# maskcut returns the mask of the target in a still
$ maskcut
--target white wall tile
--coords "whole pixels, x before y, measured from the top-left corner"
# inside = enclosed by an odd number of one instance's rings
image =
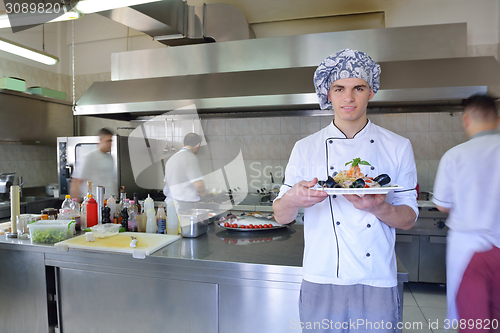
[[[281,150],[281,135],[262,135],[261,147],[262,151],[262,160],[280,160],[281,156],[280,150]]]
[[[278,135],[280,134],[281,123],[281,119],[278,117],[264,117],[266,118],[262,118],[262,134],[267,135],[265,134],[273,135],[271,134]]]
[[[243,141],[243,153],[244,159],[253,160],[260,160],[262,157],[261,143],[262,139],[260,135],[245,135]]]
[[[207,127],[202,129],[204,129],[205,136],[206,135],[226,135],[226,123],[224,119],[208,119],[207,122]]]
[[[300,133],[303,134],[307,134],[307,135],[315,133],[319,131],[321,126],[320,125],[320,117],[308,116],[310,117],[300,117],[301,124]]]
[[[296,117],[282,117],[281,120],[281,134],[299,134],[300,132],[300,118]]]
[[[396,133],[400,133],[408,131],[407,130],[407,115],[405,114],[385,114],[384,117],[384,127],[387,129]]]
[[[334,118],[334,116],[332,115],[330,116],[321,116],[320,119],[320,127],[323,128],[324,128],[330,125],[332,122]]]
[[[430,132],[429,135],[429,141],[430,145],[429,152],[429,159],[440,159],[444,153],[453,147],[453,132]]]
[[[232,160],[238,156],[239,152],[243,150],[243,136],[226,136],[226,140],[225,157],[226,160]]]
[[[420,160],[429,159],[430,155],[429,153],[430,149],[430,145],[429,132],[406,132],[406,136],[411,142],[414,153],[415,158]]]
[[[211,156],[210,154],[211,159],[216,160],[224,160],[226,155],[225,153],[226,149],[226,137],[224,136],[206,136],[206,138],[210,152]]]
[[[453,122],[453,131],[464,131],[462,118],[463,112],[456,112],[452,114]]]
[[[226,119],[226,125],[225,123],[226,129],[226,135],[243,135],[244,133],[243,129],[244,127],[244,119],[240,118],[235,118],[231,119]]]
[[[454,118],[450,113],[446,112],[440,112],[438,113],[431,113],[430,116],[430,131],[433,132],[449,132],[453,131],[453,118]]]
[[[430,128],[430,114],[428,113],[409,113],[411,114],[407,114],[407,131],[410,132],[428,132]]]
[[[282,135],[281,138],[281,159],[284,160],[288,160],[290,156],[290,154],[296,142],[300,139],[300,135]]]
[[[420,191],[427,191],[431,190],[429,187],[429,161],[427,160],[417,160],[419,159],[415,160],[417,171],[417,181],[420,187]]]
[[[369,114],[367,116],[370,121],[376,125],[380,126],[385,128],[385,119],[384,114]]]
[[[244,124],[243,133],[246,135],[260,135],[262,132],[262,119],[260,118],[245,118],[244,120]]]

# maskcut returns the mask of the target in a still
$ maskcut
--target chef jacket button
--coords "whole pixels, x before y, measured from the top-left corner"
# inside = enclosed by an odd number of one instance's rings
[[[376,168],[373,166],[371,166],[371,170],[374,170]]]
[[[329,144],[332,144],[333,142],[333,140],[329,140]]]
[[[334,198],[338,197],[336,195],[332,195],[333,199]]]
[[[367,224],[367,228],[370,228],[371,226],[371,224]]]
[[[366,253],[366,257],[370,257],[370,253]]]
[[[335,168],[332,166],[330,166],[330,170],[333,170]]]
[[[340,225],[340,222],[338,221],[335,223],[338,225]]]
[[[374,140],[372,139],[371,138],[370,143],[374,143]]]

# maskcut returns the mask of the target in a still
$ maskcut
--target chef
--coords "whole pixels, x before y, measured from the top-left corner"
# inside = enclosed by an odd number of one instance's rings
[[[413,226],[418,214],[416,199],[416,170],[412,148],[409,140],[371,123],[367,118],[367,105],[379,88],[380,66],[364,52],[347,49],[327,57],[318,67],[314,76],[314,82],[321,109],[334,109],[335,119],[325,128],[297,142],[292,151],[285,173],[287,183],[280,188],[280,193],[272,205],[277,223],[285,224],[294,220],[300,207],[304,207],[304,229],[305,245],[303,261],[303,277],[299,302],[301,327],[306,331],[322,332],[327,331],[350,332],[394,332],[399,316],[399,301],[397,289],[397,268],[395,252],[395,228],[409,229]],[[311,189],[317,184],[318,178],[324,180],[348,168],[344,165],[355,158],[360,158],[371,165],[360,165],[361,172],[371,178],[384,173],[404,189],[385,195],[327,195],[324,191]]]
[[[206,190],[202,173],[200,169],[199,161],[196,156],[202,141],[201,137],[195,133],[189,133],[184,137],[183,148],[167,160],[165,167],[164,190],[167,204],[172,198],[176,206],[178,212],[186,211],[192,208],[196,208],[196,203],[200,201],[200,196],[206,195]]]
[[[70,193],[72,198],[83,198],[87,193],[87,187],[86,182],[91,181],[93,186],[92,191],[95,195],[97,186],[103,186],[106,194],[110,196],[115,193],[118,189],[114,164],[114,160],[110,153],[111,152],[113,132],[106,128],[102,128],[99,132],[99,142],[95,150],[87,154],[82,164],[76,166],[75,171],[72,176],[72,180],[70,186]]]
[[[449,230],[447,237],[447,300],[449,325],[459,319],[466,323],[467,332],[493,332],[492,328],[500,326],[500,207],[498,203],[500,196],[500,135],[496,130],[500,121],[494,98],[486,95],[473,95],[464,102],[463,124],[466,134],[470,140],[451,149],[444,154],[440,162],[435,182],[433,200],[440,211],[449,212],[447,223]]]

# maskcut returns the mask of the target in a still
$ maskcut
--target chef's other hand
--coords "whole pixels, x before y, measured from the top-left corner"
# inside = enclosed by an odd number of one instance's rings
[[[297,183],[288,191],[284,195],[289,204],[298,208],[301,207],[310,207],[326,199],[328,195],[325,191],[319,190],[314,190],[309,188],[313,187],[317,183],[318,179],[314,178],[313,180],[309,181],[304,180]]]
[[[354,193],[350,195],[344,195],[345,198],[354,205],[355,208],[368,212],[372,212],[385,202],[386,194],[370,194],[362,196],[355,195]]]

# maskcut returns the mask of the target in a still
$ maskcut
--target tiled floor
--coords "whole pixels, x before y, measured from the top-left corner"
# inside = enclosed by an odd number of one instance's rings
[[[445,285],[421,283],[406,283],[404,289],[403,314],[403,321],[406,327],[401,331],[404,333],[410,333],[414,332],[423,333],[454,333],[458,331],[454,330],[444,331],[444,321],[446,317],[446,290]]]

